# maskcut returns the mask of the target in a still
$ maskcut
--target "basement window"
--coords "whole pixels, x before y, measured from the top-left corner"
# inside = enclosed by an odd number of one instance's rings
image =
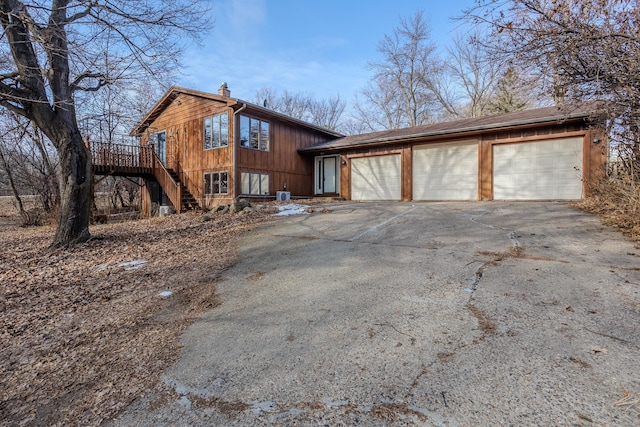
[[[240,136],[239,134],[240,147],[249,148],[262,151],[269,151],[270,139],[270,124],[266,121],[247,116],[241,115],[240,118]]]
[[[204,118],[204,150],[222,147],[226,147],[228,144],[228,113],[224,113]]]
[[[204,174],[204,194],[209,195],[228,194],[228,172],[211,172]]]
[[[242,172],[241,175],[241,193],[248,195],[269,195],[269,174],[252,173]]]

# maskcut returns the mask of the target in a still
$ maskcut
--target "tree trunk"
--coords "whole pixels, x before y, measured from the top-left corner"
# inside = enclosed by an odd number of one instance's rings
[[[88,240],[90,236],[88,226],[90,217],[91,197],[91,182],[92,168],[89,150],[86,147],[79,132],[74,132],[67,141],[62,142],[63,149],[59,149],[61,173],[59,175],[60,196],[61,207],[55,237],[50,247],[66,247],[70,245]]]

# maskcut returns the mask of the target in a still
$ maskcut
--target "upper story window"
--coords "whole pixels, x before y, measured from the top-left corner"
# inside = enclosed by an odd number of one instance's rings
[[[204,149],[210,149],[228,146],[228,113],[224,113],[204,118]]]
[[[242,115],[240,117],[240,130],[239,134],[240,146],[247,148],[250,148],[262,151],[269,151],[270,135],[270,127],[269,122],[251,117]]]

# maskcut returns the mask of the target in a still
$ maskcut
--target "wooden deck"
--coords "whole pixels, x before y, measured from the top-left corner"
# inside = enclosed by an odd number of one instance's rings
[[[94,174],[99,175],[107,175],[137,177],[152,176],[154,173],[154,154],[152,146],[143,146],[119,144],[107,143],[91,143],[89,146],[92,156]]]
[[[197,202],[181,182],[177,173],[165,167],[154,151],[153,145],[142,146],[107,143],[90,143],[89,147],[92,155],[92,167],[95,175],[104,175],[151,178],[156,179],[178,213],[188,209],[192,209],[198,206]]]

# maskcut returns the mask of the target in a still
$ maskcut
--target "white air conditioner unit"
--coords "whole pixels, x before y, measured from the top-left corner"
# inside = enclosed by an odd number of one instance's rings
[[[277,191],[276,194],[276,199],[279,201],[286,201],[290,200],[290,192],[284,191]]]

